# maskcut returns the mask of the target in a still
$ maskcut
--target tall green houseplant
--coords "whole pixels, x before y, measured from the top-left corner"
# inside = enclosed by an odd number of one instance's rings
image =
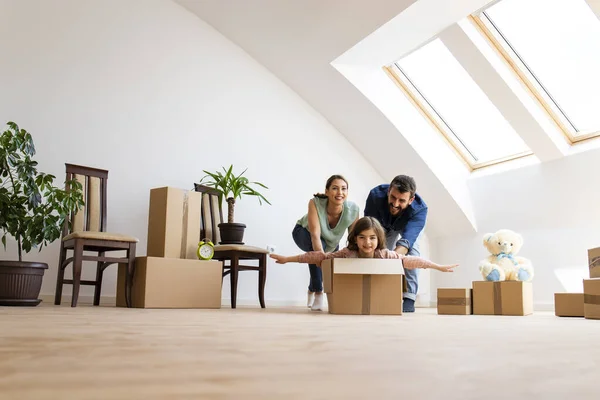
[[[42,263],[28,263],[23,261],[23,253],[28,253],[34,248],[41,249],[59,238],[66,219],[72,213],[80,209],[84,203],[82,185],[76,181],[65,182],[69,189],[62,189],[53,185],[55,176],[37,171],[38,162],[32,159],[36,152],[31,134],[13,122],[7,122],[7,129],[0,135],[0,228],[1,240],[5,250],[7,236],[11,236],[16,240],[18,248],[18,261],[0,261],[0,279],[13,279],[16,285],[20,278],[9,278],[11,270],[17,275],[26,275],[27,271],[34,270],[47,269],[47,265]],[[9,298],[15,296],[19,297],[19,293],[4,293],[0,292],[0,304],[7,299],[18,303],[17,299]],[[0,283],[0,288],[12,286]],[[18,287],[14,290],[26,290]],[[38,282],[41,286],[41,277]]]
[[[201,179],[199,183],[216,189],[220,195],[220,202],[225,197],[228,208],[228,212],[227,223],[223,223],[219,224],[223,244],[230,243],[242,243],[244,224],[234,223],[234,217],[236,199],[240,199],[244,196],[253,196],[257,197],[261,206],[263,201],[270,205],[272,204],[256,189],[250,186],[255,185],[265,189],[269,188],[260,182],[251,182],[247,177],[243,176],[247,169],[236,176],[233,172],[233,165],[230,165],[228,169],[222,166],[223,172],[219,171],[211,172],[203,170],[206,175]],[[232,232],[238,231],[237,235]]]

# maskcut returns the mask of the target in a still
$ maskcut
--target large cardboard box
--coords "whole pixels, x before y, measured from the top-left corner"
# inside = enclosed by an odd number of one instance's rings
[[[373,315],[402,315],[402,294],[404,271],[401,260],[381,259],[329,259],[322,262],[324,290],[327,294],[329,314]]]
[[[596,248],[588,249],[588,261],[590,278],[600,278],[600,247]]]
[[[134,308],[221,308],[222,268],[222,262],[212,260],[208,261],[150,257],[136,257],[136,263],[132,291],[132,302]],[[118,269],[116,306],[126,308],[125,295],[126,264],[120,264]]]
[[[533,314],[533,295],[531,282],[509,281],[498,282],[484,281],[473,281],[473,314],[480,315],[508,315],[523,316]]]
[[[147,242],[147,255],[151,257],[179,258],[188,259],[198,259],[196,252],[200,238],[200,227],[201,193],[172,187],[161,187],[150,190],[150,197]]]
[[[441,315],[472,315],[472,288],[437,288],[437,313]]]
[[[584,287],[584,317],[587,319],[600,319],[600,278],[593,278],[589,279],[584,279],[583,283]]]
[[[554,293],[555,315],[561,317],[584,317],[584,293]]]

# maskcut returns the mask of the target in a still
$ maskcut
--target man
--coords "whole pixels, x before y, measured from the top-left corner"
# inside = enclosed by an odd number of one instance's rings
[[[424,201],[416,192],[416,184],[413,178],[405,175],[397,175],[390,184],[382,184],[372,189],[366,201],[364,215],[376,218],[382,225],[386,232],[386,247],[390,250],[395,250],[398,254],[420,256],[417,241],[425,226],[428,209]],[[403,312],[415,312],[414,305],[418,288],[418,269],[405,270],[407,286],[407,292],[403,293]]]

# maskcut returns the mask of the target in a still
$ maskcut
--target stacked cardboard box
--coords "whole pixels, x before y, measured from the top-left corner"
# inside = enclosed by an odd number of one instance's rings
[[[600,319],[600,248],[594,248],[588,250],[589,279],[584,279],[583,285],[584,287],[583,299],[584,305],[583,304],[584,316],[587,319]]]
[[[588,249],[589,279],[583,279],[584,293],[555,293],[555,315],[562,317],[584,317],[590,319],[600,319],[600,248]]]
[[[329,313],[334,314],[373,315],[402,315],[402,293],[404,277],[404,272],[401,260],[383,259],[329,259],[323,261],[321,265],[323,275],[324,291],[327,295]]]
[[[135,271],[132,290],[132,299],[133,307],[142,308],[221,308],[222,262],[214,260],[206,261],[198,260],[196,253],[200,235],[201,194],[171,187],[153,188],[150,193],[147,245],[147,256],[136,257]],[[126,265],[119,265],[117,284],[117,306],[125,307],[125,287]]]

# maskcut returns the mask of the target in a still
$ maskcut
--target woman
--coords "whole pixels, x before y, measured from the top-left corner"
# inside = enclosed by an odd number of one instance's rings
[[[292,235],[295,242],[302,251],[306,252],[315,251],[330,252],[339,250],[339,243],[346,230],[350,230],[359,217],[359,208],[357,204],[346,200],[348,193],[348,182],[342,175],[333,175],[326,181],[326,189],[324,194],[318,193],[308,203],[308,213],[299,220],[293,230]],[[316,264],[309,264],[310,278],[307,306],[316,311],[323,309],[323,286],[321,269]]]

